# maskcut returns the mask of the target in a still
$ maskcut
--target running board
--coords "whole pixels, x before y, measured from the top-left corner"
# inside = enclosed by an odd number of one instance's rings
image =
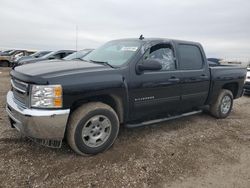
[[[158,123],[171,120],[176,119],[183,117],[185,117],[197,114],[202,113],[202,110],[197,110],[199,111],[194,111],[190,112],[175,116],[164,118],[154,120],[146,121],[141,123],[135,124],[126,124],[125,127],[129,128],[133,128],[145,126]]]

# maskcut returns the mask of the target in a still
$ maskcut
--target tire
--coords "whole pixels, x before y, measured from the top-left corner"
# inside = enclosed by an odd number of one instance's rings
[[[119,130],[119,120],[117,115],[115,111],[109,106],[103,103],[99,102],[91,102],[81,106],[74,111],[70,116],[66,131],[67,141],[71,148],[77,153],[81,155],[94,155],[103,152],[111,147],[117,137]]]
[[[233,95],[231,91],[224,89],[222,89],[216,100],[211,104],[210,108],[210,112],[214,117],[222,119],[222,118],[226,118],[230,113],[232,109],[233,105]]]
[[[0,67],[9,67],[10,65],[11,64],[7,61],[1,61],[0,63]]]

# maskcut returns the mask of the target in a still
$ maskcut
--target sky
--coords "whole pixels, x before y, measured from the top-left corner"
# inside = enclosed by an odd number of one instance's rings
[[[145,38],[150,37],[157,37],[196,41],[202,44],[208,57],[239,58],[246,58],[250,59],[250,0],[149,0],[73,0],[0,0],[0,48],[16,48],[42,50],[74,49],[95,48],[110,40],[124,38],[138,38],[142,33]]]

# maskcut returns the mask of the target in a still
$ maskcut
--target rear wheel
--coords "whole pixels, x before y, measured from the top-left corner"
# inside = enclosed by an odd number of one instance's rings
[[[10,65],[11,64],[7,61],[1,61],[0,64],[1,67],[9,67]]]
[[[103,103],[97,102],[92,102],[83,105],[77,109],[71,114],[67,128],[67,139],[68,143],[72,149],[76,152],[81,155],[88,154],[96,154],[104,151],[108,149],[114,142],[118,134],[119,130],[119,121],[117,115],[113,109],[109,106]]]
[[[217,99],[211,104],[210,108],[210,112],[214,117],[219,118],[226,118],[230,113],[232,109],[233,103],[233,95],[231,91],[224,89],[222,89]]]

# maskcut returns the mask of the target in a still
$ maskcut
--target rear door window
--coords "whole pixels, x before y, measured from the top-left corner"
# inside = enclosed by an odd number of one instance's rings
[[[203,58],[200,50],[197,46],[193,45],[181,44],[177,46],[179,46],[179,57],[180,69],[183,70],[195,70],[202,69],[203,65]]]

